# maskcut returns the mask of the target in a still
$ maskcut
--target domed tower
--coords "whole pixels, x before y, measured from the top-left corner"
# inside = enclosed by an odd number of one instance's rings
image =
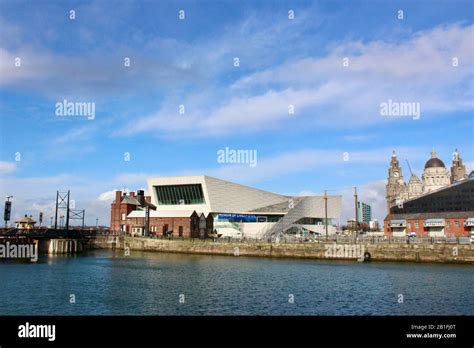
[[[408,183],[408,198],[411,199],[416,197],[422,194],[423,192],[423,185],[419,177],[412,173]]]
[[[451,169],[451,183],[457,182],[458,181],[467,179],[468,177],[465,166],[463,163],[457,148],[453,154],[453,157]]]
[[[427,193],[441,188],[450,185],[450,175],[443,162],[437,156],[435,151],[433,150],[431,154],[431,158],[427,161],[425,165],[424,170],[422,177],[423,187],[423,193]]]

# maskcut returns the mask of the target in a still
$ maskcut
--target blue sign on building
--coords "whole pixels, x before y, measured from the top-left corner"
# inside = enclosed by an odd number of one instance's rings
[[[233,214],[232,214],[218,214],[218,220],[235,221],[249,222],[253,222],[257,221],[257,219],[256,215]]]

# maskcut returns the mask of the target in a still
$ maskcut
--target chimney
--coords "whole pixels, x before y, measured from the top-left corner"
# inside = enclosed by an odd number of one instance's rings
[[[146,196],[145,198],[146,202],[151,203],[151,196]]]
[[[130,192],[130,197],[135,198],[135,192],[131,191],[133,192]]]
[[[122,192],[120,191],[116,191],[115,194],[115,202],[116,204],[120,204],[121,200],[121,198]]]
[[[137,193],[137,199],[140,204],[141,207],[142,205],[142,208],[145,204],[144,190],[138,190]]]

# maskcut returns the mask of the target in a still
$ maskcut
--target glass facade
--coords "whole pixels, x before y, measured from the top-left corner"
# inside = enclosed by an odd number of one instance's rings
[[[400,207],[396,206],[392,208],[392,213],[417,213],[440,212],[451,212],[474,211],[474,180],[470,179],[459,183],[440,191],[417,198],[411,201],[404,202]]]
[[[372,219],[372,213],[371,206],[363,202],[359,202],[358,200],[357,204],[358,208],[358,221],[360,222],[369,223]]]
[[[190,184],[188,185],[178,185],[156,186],[155,187],[158,203],[160,205],[182,205],[201,204],[205,203],[204,195],[201,184]]]

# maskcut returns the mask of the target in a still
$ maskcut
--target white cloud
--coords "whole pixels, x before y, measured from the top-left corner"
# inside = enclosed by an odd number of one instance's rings
[[[242,164],[227,164],[217,168],[205,170],[206,174],[229,180],[234,180],[238,182],[253,183],[268,180],[274,177],[281,177],[286,175],[297,174],[304,172],[315,172],[319,170],[333,170],[336,168],[340,168],[357,166],[361,164],[371,165],[380,164],[388,164],[392,152],[392,148],[378,148],[380,149],[351,151],[348,152],[348,161],[344,161],[344,153],[347,150],[329,149],[306,149],[284,152],[272,156],[262,157],[257,156],[258,159],[256,167],[252,167]],[[409,158],[426,155],[426,150],[413,147],[397,147],[397,153]],[[190,174],[195,172],[190,171]]]
[[[101,193],[97,198],[97,200],[101,201],[105,201],[110,202],[114,200],[115,198],[115,193],[118,189],[114,190],[112,190]],[[127,191],[128,193],[128,190],[124,190]]]
[[[8,177],[3,178],[0,187],[0,196],[13,195],[12,202],[12,220],[16,219],[26,214],[31,215],[37,219],[40,211],[44,213],[44,223],[50,224],[50,217],[54,215],[56,192],[58,190],[62,192],[70,190],[70,198],[74,200],[76,209],[86,209],[86,223],[95,225],[95,219],[99,218],[100,224],[108,225],[110,218],[110,204],[115,196],[115,188],[121,185],[128,187],[138,188],[146,186],[145,175],[141,174],[126,173],[117,175],[108,180],[99,180],[93,177],[60,174],[55,176],[18,178]],[[76,220],[71,222],[75,224],[79,224]],[[125,190],[129,193],[129,188]],[[117,190],[123,190],[122,187]]]
[[[52,140],[55,145],[68,143],[82,141],[88,139],[97,131],[97,127],[94,125],[85,125],[75,128],[73,128],[62,135]]]
[[[385,194],[386,196],[386,180],[371,181],[357,186],[358,200],[370,205],[372,209],[372,218],[378,220],[381,224],[387,213],[387,208]],[[328,195],[338,195],[342,196],[342,209],[340,218],[335,220],[334,223],[346,224],[348,219],[355,219],[355,210],[354,187],[349,188],[345,188],[338,190],[333,190],[327,191]],[[323,195],[323,192],[305,191],[298,192],[297,196],[318,195]]]
[[[470,162],[466,162],[464,163],[466,167],[466,171],[468,175],[473,171],[474,171],[474,162],[472,161]]]
[[[175,100],[166,100],[158,112],[134,120],[120,130],[120,134],[131,134],[158,131],[165,136],[181,135],[196,136],[234,134],[239,132],[260,131],[297,123],[305,127],[326,126],[351,127],[400,120],[380,116],[380,104],[390,99],[403,102],[419,102],[421,106],[421,117],[428,117],[432,114],[454,111],[465,111],[474,109],[473,80],[474,74],[471,63],[474,59],[471,40],[474,35],[474,25],[464,26],[455,24],[413,34],[409,40],[398,43],[377,41],[367,43],[355,42],[341,43],[330,48],[327,55],[319,58],[310,57],[289,61],[278,66],[242,77],[229,88],[210,89],[206,98],[201,97],[196,104],[193,95],[181,101],[186,107],[186,115],[178,116],[177,111],[178,105]],[[291,104],[295,106],[295,115],[289,115],[287,107]],[[349,67],[343,67],[342,62],[343,57],[349,57]],[[460,64],[453,68],[452,60],[455,56]]]
[[[0,175],[2,174],[6,174],[14,172],[17,168],[16,163],[12,162],[2,161],[0,161]]]
[[[380,224],[387,214],[386,195],[386,180],[379,180],[360,185],[357,186],[358,200],[370,205],[372,208],[372,217],[378,219]],[[340,222],[344,224],[346,223],[348,219],[355,219],[355,211],[354,188],[348,188],[340,191],[332,192],[330,194],[338,194],[342,195],[342,212]]]

